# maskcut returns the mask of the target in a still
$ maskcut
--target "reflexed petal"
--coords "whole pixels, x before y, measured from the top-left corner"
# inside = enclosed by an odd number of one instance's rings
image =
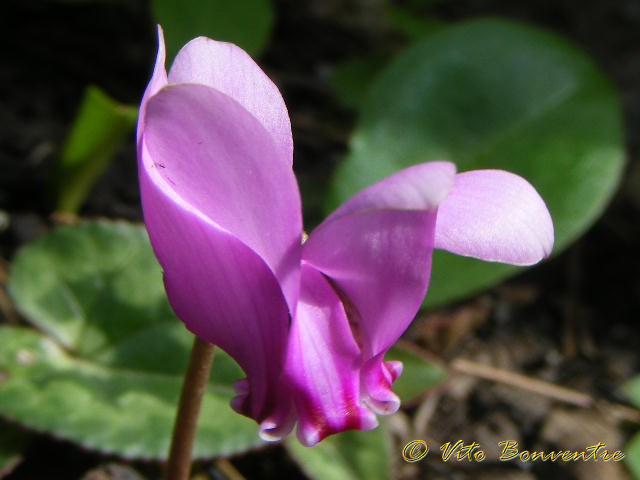
[[[247,373],[248,381],[239,383],[240,394],[232,403],[235,409],[263,423],[281,434],[292,426],[286,421],[291,412],[291,403],[286,397],[286,389],[281,386],[281,376],[284,363],[288,325],[288,310],[277,280],[263,260],[253,251],[233,235],[223,230],[173,191],[167,188],[165,173],[152,159],[143,140],[139,175],[142,201],[145,221],[153,249],[164,271],[164,281],[170,303],[176,313],[193,333],[227,351]]]
[[[328,277],[341,293],[365,361],[387,350],[402,334],[417,313],[426,292],[429,280],[436,213],[432,211],[400,210],[370,210],[347,215],[332,221],[325,222],[315,229],[303,246],[303,261],[307,262]]]
[[[359,192],[340,206],[318,227],[313,231],[303,247],[303,259],[326,275],[344,295],[352,318],[358,317],[357,333],[366,360],[386,351],[404,331],[415,316],[427,290],[430,272],[436,209],[453,184],[456,166],[448,162],[429,162],[404,169]]]
[[[258,254],[272,270],[280,283],[293,316],[297,299],[302,225],[299,194],[296,181],[290,166],[278,160],[279,152],[270,135],[256,119],[233,99],[209,87],[199,85],[182,84],[167,86],[151,98],[147,105],[144,139],[149,154],[143,168],[155,170],[158,187],[168,195],[174,195],[222,229],[230,233]],[[205,250],[201,250],[203,258],[209,253]]]
[[[534,188],[524,179],[514,174],[499,170],[479,170],[461,173],[456,176],[454,185],[449,194],[439,207],[436,227],[435,242],[436,247],[461,255],[471,256],[490,261],[496,261],[520,265],[534,264],[550,254],[554,241],[552,220],[544,202]]]
[[[411,210],[433,210],[442,200],[446,196],[453,184],[456,171],[455,165],[449,162],[428,162],[404,169],[360,191],[346,201],[330,214],[324,223],[334,220],[342,216],[363,210],[384,209]]]
[[[301,443],[307,446],[313,445],[328,435],[350,429],[372,429],[378,424],[375,415],[360,404],[360,351],[352,335],[346,315],[340,300],[326,279],[312,267],[303,264],[301,279],[302,283],[297,315],[292,324],[286,366],[286,375],[291,384],[298,417],[297,435]]]
[[[166,55],[164,38],[162,29],[159,24],[157,27],[158,45],[158,49],[156,59],[152,76],[145,90],[139,109],[137,127],[137,139],[138,147],[140,147],[140,142],[144,127],[144,120],[146,112],[146,105],[149,98],[155,94],[168,83],[167,75],[165,67],[165,61]]]
[[[178,53],[170,69],[169,83],[193,83],[206,85],[220,91],[233,98],[262,123],[264,127],[273,137],[278,147],[282,152],[282,158],[291,166],[293,146],[290,121],[286,107],[278,88],[251,58],[247,53],[235,45],[228,43],[216,41],[201,36],[186,44]]]

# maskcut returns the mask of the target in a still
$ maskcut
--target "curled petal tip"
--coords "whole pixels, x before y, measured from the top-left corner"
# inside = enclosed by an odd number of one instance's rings
[[[395,381],[401,374],[403,370],[403,366],[402,362],[398,361],[385,361],[383,364],[385,369],[387,370],[391,378],[391,382]]]
[[[401,403],[399,397],[392,391],[391,386],[393,382],[400,374],[402,370],[402,363],[398,361],[394,361],[382,362],[383,353],[369,360],[362,369],[361,377],[363,402],[374,412],[381,415],[389,415],[395,413],[399,408]]]
[[[259,435],[262,440],[266,442],[276,442],[282,439],[288,432],[281,433],[278,425],[271,421],[265,421],[260,424],[259,431]]]
[[[391,415],[395,413],[399,410],[401,401],[392,391],[388,398],[384,399],[378,399],[371,397],[365,398],[364,401],[367,406],[373,412],[379,415]]]
[[[284,435],[279,435],[277,429],[277,425],[272,422],[263,422],[259,428],[259,436],[263,441],[268,442],[276,442],[282,439]]]
[[[276,442],[282,439],[290,433],[294,426],[296,421],[296,418],[293,410],[289,410],[287,411],[281,411],[273,416],[262,421],[259,427],[259,435],[262,440],[266,442]]]

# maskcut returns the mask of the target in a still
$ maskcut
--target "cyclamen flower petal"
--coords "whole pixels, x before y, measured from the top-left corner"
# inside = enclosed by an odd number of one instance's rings
[[[230,353],[247,373],[250,392],[234,400],[234,408],[264,424],[264,435],[280,430],[290,416],[290,400],[285,397],[279,384],[285,358],[289,313],[295,310],[299,286],[301,219],[299,196],[294,176],[281,151],[259,121],[233,99],[216,90],[203,85],[162,85],[164,67],[157,62],[153,78],[144,97],[139,126],[139,172],[144,215],[152,246],[164,270],[165,283],[171,305],[190,330]],[[252,302],[246,302],[246,291],[252,292]],[[281,212],[277,218],[270,218],[273,211]],[[160,41],[159,58],[165,51]],[[244,141],[249,136],[254,142]]]
[[[149,154],[143,146],[143,166],[140,171],[140,186],[146,225],[154,251],[164,270],[165,285],[172,308],[192,332],[227,351],[240,365],[248,376],[251,396],[242,395],[234,400],[235,409],[260,421],[269,420],[276,429],[273,418],[278,418],[281,424],[289,413],[290,406],[283,402],[280,383],[281,371],[284,365],[288,324],[288,311],[277,280],[268,267],[258,255],[232,235],[224,231],[176,195],[163,189],[158,169],[148,166]],[[252,294],[251,302],[246,302],[246,294],[249,290]]]
[[[325,277],[312,267],[303,264],[301,295],[297,313],[291,328],[286,369],[286,374],[293,387],[293,396],[299,419],[297,434],[301,443],[309,447],[328,435],[349,429],[372,429],[378,424],[375,415],[360,403],[360,350],[353,336],[343,304]]]
[[[551,253],[554,241],[553,223],[544,202],[536,191],[525,179],[509,172],[498,170],[479,170],[461,173],[456,176],[454,186],[440,205],[435,239],[436,247],[462,255],[471,256],[490,261],[496,261],[518,265],[528,265],[536,263]]]
[[[289,165],[281,160],[281,153],[266,130],[249,112],[231,98],[216,90],[202,85],[178,84],[165,87],[148,101],[143,140],[153,160],[148,167],[158,169],[158,180],[166,190],[174,193],[223,229],[231,233],[257,253],[271,268],[281,284],[291,310],[295,310],[299,280],[300,249],[302,225],[299,196],[296,182]]]
[[[138,157],[140,153],[141,138],[144,131],[146,115],[146,107],[148,100],[162,88],[167,85],[168,81],[165,65],[166,57],[166,51],[162,28],[158,25],[157,29],[158,37],[158,50],[151,79],[150,80],[144,92],[139,109],[136,134],[138,149]]]
[[[350,198],[311,233],[303,248],[303,260],[312,265],[333,281],[346,295],[359,316],[358,323],[361,342],[368,358],[375,356],[389,348],[406,328],[414,317],[425,295],[429,277],[437,208],[453,184],[456,166],[448,162],[432,162],[407,168],[367,188]]]
[[[199,37],[186,44],[177,54],[168,76],[168,83],[191,83],[209,86],[229,96],[239,103],[259,121],[272,136],[277,145],[282,151],[281,159],[286,160],[290,167],[292,163],[293,144],[289,116],[284,102],[277,87],[256,64],[247,53],[235,45],[228,43],[215,41],[208,38]]]
[[[299,194],[291,167],[292,147],[289,117],[278,90],[247,54],[233,45],[202,38],[191,41],[179,52],[168,76],[165,69],[162,32],[159,28],[159,48],[153,75],[142,99],[138,124],[138,164],[144,218],[154,251],[163,269],[168,298],[175,312],[192,332],[227,351],[248,375],[234,384],[238,395],[230,403],[235,410],[258,421],[260,437],[268,441],[281,439],[297,424],[297,435],[303,445],[312,445],[328,435],[350,429],[368,429],[377,426],[376,414],[391,414],[400,407],[391,385],[403,369],[399,362],[384,362],[384,353],[399,338],[417,312],[428,287],[433,248],[442,248],[464,255],[519,264],[534,263],[550,253],[553,242],[553,229],[548,211],[536,191],[526,181],[505,171],[457,172],[450,162],[431,162],[407,168],[361,191],[339,207],[301,243],[302,225]]]
[[[295,310],[299,285],[299,249],[302,227],[299,195],[295,178],[291,169],[291,130],[286,108],[277,88],[247,54],[236,46],[203,38],[193,40],[180,50],[168,75],[165,69],[165,49],[162,29],[158,27],[159,48],[153,74],[142,100],[138,125],[138,143],[140,147],[143,131],[148,149],[161,151],[152,153],[154,162],[162,169],[165,182],[173,182],[171,188],[215,222],[235,235],[262,256],[273,270],[281,284],[291,310]],[[147,115],[149,100],[169,84],[167,79],[178,82],[203,80],[202,84],[179,85],[171,83],[171,93],[163,93],[161,102],[156,98],[158,114]],[[210,62],[198,61],[207,51],[232,61],[232,69],[213,68]],[[261,94],[264,99],[261,111],[258,97],[252,97],[254,91]],[[175,185],[178,176],[189,178],[188,182]],[[277,218],[269,218],[272,211],[281,212]],[[225,95],[231,90],[237,97]],[[211,126],[216,123],[221,127],[214,130]],[[244,142],[249,137],[254,138],[254,142]],[[219,169],[223,169],[226,175],[219,175]]]
[[[382,355],[402,334],[416,314],[425,295],[429,279],[436,217],[435,211],[366,210],[323,224],[312,232],[304,247],[303,254],[304,260],[330,279],[343,298],[355,337],[361,349],[358,366],[362,369],[367,364],[366,371],[381,379],[385,376]],[[362,383],[361,401],[378,413],[393,413],[399,405],[399,400],[390,391],[390,382],[385,383],[386,388],[371,388],[371,381]]]
[[[365,210],[411,210],[434,211],[448,194],[454,183],[456,168],[454,164],[450,162],[440,161],[420,164],[406,168],[362,190],[347,200],[328,216],[324,224],[343,216]]]

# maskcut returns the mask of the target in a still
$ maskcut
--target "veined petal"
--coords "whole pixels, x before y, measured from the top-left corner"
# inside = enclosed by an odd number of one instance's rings
[[[347,315],[348,323],[341,323],[342,328],[348,326],[359,349],[359,357],[350,364],[347,360],[341,360],[342,364],[359,370],[359,401],[376,413],[387,414],[395,412],[401,403],[391,389],[391,384],[400,373],[402,366],[397,362],[383,362],[384,353],[401,335],[413,319],[423,300],[429,281],[437,207],[453,184],[456,166],[447,162],[434,162],[419,165],[403,170],[365,189],[344,203],[313,231],[303,246],[303,269],[312,267],[323,274],[340,299]],[[299,435],[303,444],[307,436],[299,428]],[[322,336],[319,333],[309,336],[309,342]],[[348,333],[340,333],[340,338],[347,337]],[[298,305],[299,316],[302,306]]]
[[[248,376],[243,388],[232,404],[236,410],[268,426],[273,431],[283,435],[290,427],[291,402],[286,397],[281,381],[285,358],[288,327],[288,309],[277,280],[268,266],[255,252],[233,235],[221,228],[166,186],[167,180],[163,169],[152,161],[143,136],[139,177],[145,222],[154,251],[164,271],[164,281],[170,303],[175,312],[193,333],[225,350],[238,362]]]
[[[189,42],[178,52],[170,69],[168,78],[170,83],[192,83],[206,85],[222,92],[234,99],[262,123],[264,127],[273,137],[282,154],[282,158],[291,166],[293,146],[290,121],[284,101],[277,87],[244,50],[232,44],[216,41],[202,36]]]
[[[143,139],[148,152],[139,168],[154,171],[157,185],[165,194],[177,197],[222,229],[230,233],[259,255],[272,270],[280,284],[293,317],[297,301],[302,225],[299,194],[296,181],[290,166],[278,160],[280,153],[271,136],[245,108],[227,95],[207,86],[188,84],[166,86],[148,101]],[[203,249],[200,253],[204,258],[210,253]]]
[[[350,309],[350,318],[354,318],[365,361],[386,351],[404,331],[417,313],[428,287],[437,207],[451,188],[455,174],[455,166],[448,162],[431,162],[407,168],[359,192],[339,207],[319,226],[313,231],[303,247],[303,259],[327,276],[344,295],[344,300]]]
[[[144,122],[146,111],[146,106],[148,99],[169,83],[168,82],[165,66],[166,51],[162,27],[157,26],[158,48],[153,73],[151,78],[144,92],[139,109],[137,125],[137,143],[139,148],[142,134],[144,127]]]
[[[435,247],[458,254],[475,257],[485,260],[522,265],[534,264],[550,254],[554,241],[552,220],[543,200],[531,184],[521,177],[512,173],[500,170],[478,170],[456,174],[454,186],[439,206],[435,237]]]
[[[308,265],[302,265],[300,302],[291,328],[286,365],[286,375],[291,387],[298,416],[297,436],[302,444],[308,446],[313,445],[328,435],[351,429],[372,429],[378,424],[375,415],[360,404],[360,352],[349,326],[349,322],[339,298],[323,275]]]
[[[364,361],[386,351],[401,335],[413,319],[423,300],[429,282],[436,211],[388,210],[370,210],[352,214],[322,224],[314,230],[303,246],[303,259],[329,278],[339,292],[348,311],[352,326],[362,350]]]

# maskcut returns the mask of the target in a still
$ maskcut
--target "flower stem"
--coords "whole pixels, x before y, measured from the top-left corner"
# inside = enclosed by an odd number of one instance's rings
[[[188,480],[191,467],[191,454],[197,426],[197,421],[202,399],[208,380],[214,354],[214,345],[195,337],[183,385],[175,421],[170,451],[166,471],[166,480]]]

